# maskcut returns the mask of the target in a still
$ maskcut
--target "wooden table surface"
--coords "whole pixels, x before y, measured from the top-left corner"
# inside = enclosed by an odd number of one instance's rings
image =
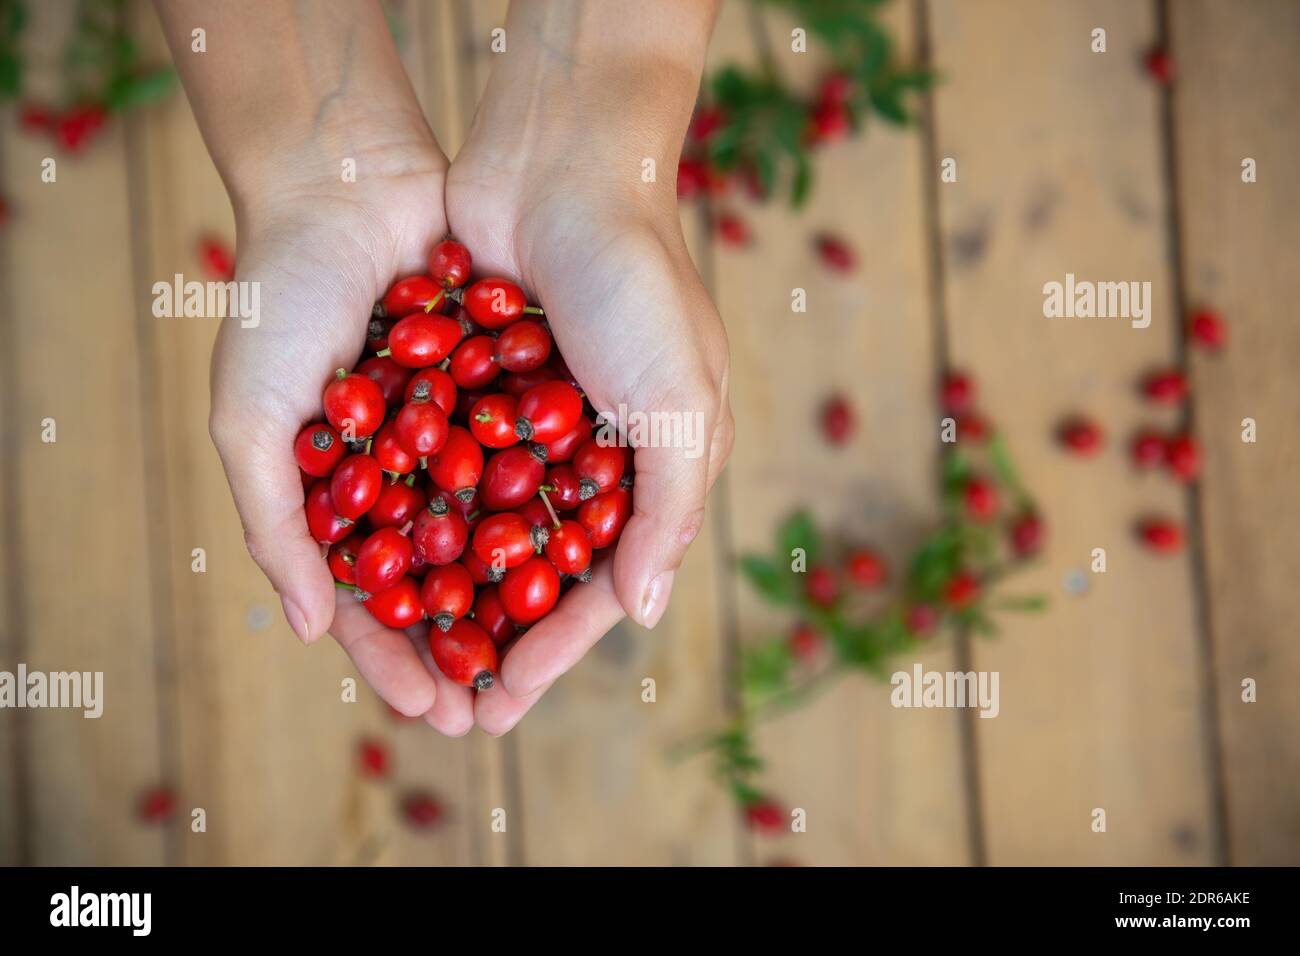
[[[805,211],[744,205],[757,241],[746,251],[716,247],[696,210],[683,210],[690,243],[731,335],[737,445],[663,623],[652,633],[620,625],[506,738],[441,739],[421,724],[397,724],[364,684],[355,705],[339,701],[352,666],[332,641],[302,648],[249,557],[208,430],[207,366],[216,322],[152,317],[152,282],[199,271],[194,240],[203,231],[233,236],[232,214],[183,95],[117,123],[84,157],[60,159],[57,186],[38,182],[47,144],[0,124],[0,189],[16,210],[0,241],[4,462],[0,470],[0,669],[105,671],[106,711],[98,721],[65,711],[0,711],[0,863],[174,864],[739,864],[786,859],[808,864],[1300,864],[1300,589],[1289,579],[1300,564],[1300,375],[1299,269],[1300,235],[1300,5],[1293,0],[897,1],[887,14],[906,58],[928,57],[944,77],[916,128],[871,130],[820,155],[819,184]],[[725,716],[725,672],[738,641],[767,633],[770,612],[731,573],[732,556],[766,543],[777,520],[798,504],[899,560],[937,513],[939,446],[935,384],[949,362],[973,372],[1051,526],[1049,548],[1024,584],[1053,596],[1049,613],[1010,622],[1000,638],[927,649],[925,667],[999,670],[1001,716],[892,709],[887,687],[854,678],[761,734],[776,791],[809,814],[807,834],[752,838],[701,761],[670,765],[665,749]],[[503,19],[505,0],[406,0],[404,58],[441,143],[456,151],[490,65],[489,31]],[[1100,280],[1150,280],[1152,325],[1043,319],[1042,285],[1070,273]],[[1204,477],[1191,489],[1132,471],[1123,444],[1138,426],[1190,427],[1205,447]],[[207,831],[143,825],[132,816],[139,792],[163,780],[207,816]],[[1142,372],[1187,360],[1193,387],[1187,409],[1155,414],[1133,394]],[[1157,560],[1134,544],[1130,521],[1148,509],[1180,516],[1191,532],[1183,555]],[[1060,416],[1081,409],[1106,425],[1111,444],[1096,460],[1066,460],[1051,437]],[[1223,354],[1185,356],[1180,316],[1195,303],[1214,302],[1232,324]],[[756,23],[740,0],[727,0],[710,54],[715,63],[756,61]],[[834,389],[853,398],[861,426],[847,449],[828,449],[811,429],[819,403]],[[834,228],[856,245],[862,266],[847,278],[816,267],[807,237]],[[403,826],[397,801],[413,788],[434,791],[448,807],[445,825],[421,834]],[[394,748],[394,780],[367,780],[356,772],[355,741],[369,735]],[[1166,93],[1134,64],[1166,35],[1181,73]],[[1109,566],[1075,596],[1064,583],[1103,546]],[[134,7],[150,55],[167,57],[152,10]],[[39,5],[34,30],[53,36],[70,3]],[[762,26],[779,52],[790,24],[769,11]],[[811,79],[817,57],[784,56],[790,77]],[[808,314],[791,316],[790,289],[807,288]],[[1092,28],[1107,29],[1108,53],[1089,52]],[[938,181],[944,157],[957,159],[958,182]],[[643,678],[657,680],[658,703],[641,702]],[[1243,158],[1257,160],[1258,182],[1241,182]],[[1258,442],[1240,441],[1243,418],[1257,421]],[[57,420],[57,443],[41,442],[44,418]],[[191,550],[202,547],[208,570],[191,573]],[[1092,832],[1093,808],[1106,809],[1107,832]],[[1258,702],[1241,701],[1245,679],[1257,682]],[[506,810],[506,832],[491,829],[495,809]]]

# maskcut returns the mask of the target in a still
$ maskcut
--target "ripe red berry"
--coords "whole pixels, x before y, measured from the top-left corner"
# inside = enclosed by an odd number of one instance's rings
[[[856,82],[849,74],[841,72],[835,72],[826,76],[819,86],[817,97],[818,102],[844,106],[849,102],[856,86]]]
[[[850,116],[846,105],[832,102],[821,102],[816,105],[811,113],[805,138],[810,145],[835,142],[844,138],[851,128]]]
[[[532,371],[544,365],[552,351],[552,336],[542,324],[532,321],[518,321],[505,328],[497,338],[495,351],[497,363],[504,370],[517,373]]]
[[[834,446],[844,445],[852,436],[856,426],[855,415],[851,406],[843,396],[835,395],[823,405],[820,415],[820,424],[823,437]]]
[[[856,587],[867,589],[879,587],[886,580],[887,572],[885,562],[877,553],[869,550],[862,549],[853,552],[847,557],[846,566],[849,578]]]
[[[1134,463],[1140,468],[1148,468],[1162,463],[1165,458],[1165,440],[1159,435],[1152,432],[1141,432],[1134,438],[1131,448],[1131,452]]]
[[[457,410],[458,390],[456,384],[448,372],[436,367],[423,369],[411,375],[406,385],[402,396],[405,402],[428,401],[438,406],[449,419]]]
[[[549,381],[533,387],[518,400],[515,432],[522,440],[536,442],[544,444],[564,436],[576,426],[582,415],[582,397],[572,385],[561,381]]]
[[[377,621],[387,627],[401,630],[420,622],[423,617],[423,610],[419,600],[418,583],[412,578],[408,576],[400,579],[393,587],[372,596],[363,602],[365,607]]]
[[[486,461],[479,487],[480,499],[485,507],[495,511],[508,510],[518,507],[536,494],[544,478],[544,464],[537,456],[533,447],[517,445],[495,453]]]
[[[106,112],[103,107],[96,104],[89,104],[84,106],[77,107],[55,118],[53,128],[55,139],[60,146],[71,153],[78,153],[89,143],[96,132],[101,129],[106,119]]]
[[[448,440],[450,426],[446,415],[438,405],[429,401],[413,401],[403,406],[394,421],[398,441],[405,453],[423,461],[439,452]]]
[[[959,441],[965,441],[973,443],[982,443],[987,439],[992,430],[991,426],[985,418],[977,412],[971,411],[956,418],[956,430]]]
[[[462,304],[476,323],[485,329],[494,330],[502,329],[521,318],[528,310],[525,294],[517,284],[501,278],[486,278],[476,282],[466,289]]]
[[[336,429],[325,423],[313,423],[304,427],[295,440],[295,458],[300,469],[307,474],[314,477],[328,477],[347,453],[347,447]]]
[[[399,319],[408,315],[423,311],[432,300],[440,300],[445,293],[443,288],[426,276],[413,276],[399,281],[392,286],[381,302],[384,315],[392,319]]]
[[[1059,439],[1068,450],[1077,455],[1090,456],[1096,453],[1103,446],[1103,437],[1100,427],[1092,421],[1078,416],[1063,423],[1059,431]]]
[[[493,381],[501,371],[495,356],[497,345],[496,340],[486,335],[476,335],[463,340],[452,354],[448,371],[457,386],[466,389],[476,389],[483,388]]]
[[[474,602],[473,613],[474,621],[484,628],[498,647],[510,641],[517,633],[516,626],[506,613],[499,596],[497,585],[490,584],[480,590]]]
[[[1143,391],[1147,398],[1153,402],[1161,404],[1176,404],[1184,400],[1188,393],[1188,385],[1184,375],[1179,369],[1171,369],[1154,373],[1147,377],[1143,384]]]
[[[425,792],[415,792],[404,795],[401,805],[402,815],[408,826],[417,829],[427,829],[435,826],[442,820],[444,813],[442,806],[435,798]]]
[[[396,528],[381,528],[370,535],[359,550],[354,568],[354,582],[357,589],[369,595],[378,594],[396,585],[411,568],[414,551],[411,539]]]
[[[423,562],[437,566],[448,564],[458,559],[464,551],[469,537],[468,526],[464,517],[450,507],[447,501],[438,494],[430,499],[428,506],[420,511],[415,519],[412,536],[415,554]]]
[[[421,602],[426,614],[437,628],[446,632],[456,619],[464,617],[470,610],[474,601],[474,582],[469,571],[462,564],[454,562],[430,569],[423,581],[420,592]]]
[[[386,410],[384,395],[378,384],[366,376],[339,369],[336,373],[336,378],[326,386],[323,396],[323,405],[327,420],[346,437],[350,435],[357,439],[363,439],[373,434],[383,422]]]
[[[573,460],[574,469],[579,477],[579,498],[584,501],[598,494],[609,491],[616,487],[623,476],[627,463],[627,457],[623,448],[616,445],[602,445],[596,438],[587,440],[577,451]]]
[[[708,168],[704,163],[694,159],[682,158],[678,166],[676,185],[678,199],[690,199],[696,197],[706,189],[709,181],[709,173]]]
[[[959,371],[950,371],[944,376],[941,386],[941,403],[943,410],[954,415],[961,415],[972,411],[975,403],[976,393],[974,382],[967,374]]]
[[[222,240],[214,236],[204,236],[199,241],[198,252],[205,271],[210,278],[224,282],[234,281],[236,270],[235,257],[227,244]]]
[[[430,649],[436,665],[450,681],[479,690],[488,690],[494,685],[494,674],[499,668],[496,646],[485,630],[473,621],[463,618],[455,621],[445,632],[438,628],[430,628],[429,637]]]
[[[366,738],[359,742],[358,749],[358,761],[363,775],[375,778],[384,778],[388,776],[391,768],[390,753],[386,745],[378,741]]]
[[[1171,55],[1164,49],[1156,48],[1149,51],[1145,56],[1144,63],[1147,74],[1160,85],[1167,85],[1173,81],[1175,74],[1175,66]]]
[[[593,427],[592,423],[585,415],[580,417],[573,429],[559,438],[545,444],[546,451],[545,460],[548,465],[555,465],[572,461],[578,449],[591,438]]]
[[[480,586],[499,582],[504,575],[504,569],[492,567],[489,563],[481,561],[474,553],[471,546],[464,550],[458,562],[465,567],[476,585]]]
[[[507,511],[490,515],[481,522],[475,532],[471,546],[474,554],[482,561],[501,570],[511,569],[522,564],[536,554],[539,548],[533,533],[534,529],[525,518],[514,512]]]
[[[839,582],[831,568],[822,564],[814,564],[807,569],[805,584],[805,594],[811,602],[822,607],[831,607],[839,597]]]
[[[558,511],[569,511],[578,507],[581,503],[579,479],[572,465],[567,463],[548,468],[546,472],[544,489],[553,507]]]
[[[562,376],[551,361],[541,367],[530,372],[502,374],[498,383],[501,390],[517,399],[536,386],[549,381],[568,380],[566,376]]]
[[[443,446],[428,462],[429,476],[438,487],[453,494],[462,502],[471,500],[474,496],[484,468],[484,458],[481,446],[466,429],[459,426],[451,426]]]
[[[827,267],[836,272],[848,274],[856,269],[856,257],[851,247],[842,238],[828,234],[821,234],[815,240],[815,248],[820,259]]]
[[[406,452],[399,441],[395,423],[390,421],[385,423],[373,437],[371,443],[371,454],[384,472],[394,475],[406,475],[415,470],[419,460]]]
[[[962,571],[954,575],[948,582],[944,590],[944,600],[951,607],[957,610],[961,610],[970,607],[978,598],[980,594],[980,582],[975,576],[967,572]]]
[[[404,392],[412,378],[412,371],[399,365],[389,356],[372,356],[357,366],[357,373],[370,378],[379,386],[387,406],[391,407],[402,403]]]
[[[787,817],[785,811],[770,799],[761,798],[745,804],[744,811],[746,824],[753,831],[764,834],[771,834],[785,830],[787,823]]]
[[[146,824],[163,823],[169,821],[174,815],[177,803],[175,792],[169,786],[162,785],[143,791],[138,801],[137,811],[139,819]]]
[[[632,507],[632,492],[621,485],[613,490],[596,496],[581,504],[576,513],[576,519],[590,535],[593,548],[600,549],[608,546],[616,541],[631,515]]]
[[[735,213],[725,212],[718,215],[715,226],[718,237],[723,244],[735,247],[742,247],[748,245],[751,240],[750,230],[746,222]]]
[[[1040,551],[1043,543],[1044,531],[1042,520],[1035,514],[1031,512],[1026,512],[1015,519],[1009,530],[1009,536],[1012,549],[1016,556],[1022,558],[1029,558]]]
[[[823,644],[823,640],[820,634],[810,625],[800,621],[789,635],[787,643],[792,654],[797,658],[804,660],[808,660],[816,656]]]
[[[706,142],[726,121],[726,115],[722,109],[715,105],[700,107],[693,118],[688,129],[688,138],[695,142],[700,143]]]
[[[593,549],[590,536],[579,522],[571,520],[565,520],[549,531],[544,551],[546,557],[560,573],[569,575],[582,576],[589,572],[592,559]]]
[[[54,125],[54,115],[49,108],[41,104],[29,101],[22,104],[20,108],[20,124],[24,131],[31,133],[48,132]]]
[[[508,448],[519,441],[515,429],[517,401],[512,396],[502,393],[495,393],[486,396],[474,405],[469,414],[469,427],[473,437],[486,447],[494,449]]]
[[[428,263],[429,274],[433,281],[446,289],[453,289],[461,286],[467,281],[470,274],[472,262],[470,252],[464,244],[452,239],[444,239],[435,245],[429,254]]]
[[[517,624],[525,626],[533,624],[549,613],[558,601],[560,590],[559,573],[549,560],[540,556],[530,558],[518,566],[508,570],[498,587],[499,596],[507,615]]]
[[[330,490],[330,480],[321,478],[308,489],[304,506],[309,531],[313,539],[323,544],[332,544],[341,540],[349,534],[353,522],[338,516],[335,510]]]
[[[995,486],[986,480],[979,478],[972,478],[964,485],[963,494],[966,514],[972,520],[978,522],[988,522],[996,516],[999,506],[999,495]]]
[[[1181,526],[1172,521],[1156,518],[1143,520],[1138,527],[1139,536],[1147,548],[1158,553],[1171,554],[1180,551],[1183,545],[1183,532]]]
[[[389,332],[389,350],[393,359],[400,365],[409,368],[424,368],[438,364],[451,353],[463,337],[463,329],[459,323],[445,316],[418,312],[407,316],[396,323]]]
[[[389,483],[385,483],[375,504],[367,514],[367,518],[373,528],[391,527],[403,528],[407,522],[415,519],[418,513],[426,504],[426,497],[423,491],[412,484],[400,480]]]
[[[1181,435],[1170,440],[1165,448],[1165,463],[1173,475],[1182,481],[1191,481],[1199,475],[1201,457],[1198,443],[1190,435]]]
[[[1226,344],[1227,330],[1220,314],[1215,309],[1203,308],[1193,313],[1188,322],[1188,334],[1194,342],[1209,351],[1218,351]]]
[[[915,637],[920,638],[929,634],[938,622],[938,613],[928,604],[917,604],[909,607],[905,614],[905,625],[908,631]]]
[[[327,564],[335,580],[344,584],[355,585],[354,568],[357,554],[365,540],[366,536],[358,532],[354,532],[341,541],[330,546],[327,556]]]
[[[375,458],[364,454],[354,454],[343,460],[331,476],[330,491],[335,511],[340,517],[353,521],[359,520],[373,506],[378,498],[383,482],[383,471]]]

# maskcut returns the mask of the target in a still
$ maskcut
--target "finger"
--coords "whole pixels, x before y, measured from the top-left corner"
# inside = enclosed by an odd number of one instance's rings
[[[711,440],[707,476],[707,488],[711,490],[730,456],[734,445],[735,428],[734,419],[729,404],[724,404]]]
[[[507,693],[513,698],[524,699],[568,671],[604,634],[624,617],[623,610],[613,591],[610,561],[598,562],[592,582],[573,587],[548,615],[522,635],[506,652],[501,669],[501,680]]]
[[[407,716],[423,716],[434,706],[438,689],[407,633],[382,626],[353,596],[340,595],[330,631],[342,647],[367,683],[392,707]]]
[[[250,434],[245,421],[234,434],[215,419],[211,429],[243,525],[247,550],[279,595],[290,626],[304,643],[311,643],[326,631],[334,615],[334,589],[331,575],[321,555],[321,546],[309,534],[303,507],[304,498],[301,479],[290,451],[294,435],[279,434],[278,429],[257,438]]]
[[[498,683],[490,689],[478,693],[474,702],[474,720],[485,732],[494,737],[503,735],[513,728],[550,687],[550,681],[522,698],[514,698]]]
[[[433,706],[424,716],[425,721],[435,730],[449,737],[462,737],[473,728],[475,721],[475,707],[474,692],[469,688],[454,683],[444,676],[434,662],[427,635],[415,642],[415,647],[424,666],[435,682],[437,693]]]
[[[709,457],[706,450],[676,447],[641,447],[634,455],[635,483],[632,494],[633,513],[621,536],[615,555],[614,576],[617,596],[629,617],[648,628],[654,627],[664,613],[671,593],[673,576],[687,549],[702,527],[708,479]],[[702,434],[712,436],[711,424]]]

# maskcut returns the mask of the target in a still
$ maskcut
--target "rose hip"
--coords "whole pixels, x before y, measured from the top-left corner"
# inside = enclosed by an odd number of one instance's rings
[[[1187,396],[1188,388],[1186,378],[1180,370],[1172,369],[1154,373],[1146,378],[1143,384],[1143,391],[1147,398],[1153,402],[1161,404],[1176,404],[1180,402]]]
[[[560,590],[560,580],[556,568],[545,557],[532,557],[508,571],[498,587],[501,602],[508,616],[517,624],[526,626],[534,623],[549,613],[558,601]]]
[[[944,410],[952,414],[961,414],[971,411],[975,402],[975,386],[971,378],[963,372],[957,371],[950,371],[945,375],[941,387],[941,404]]]
[[[424,562],[437,566],[448,564],[460,557],[468,540],[468,527],[464,517],[450,508],[443,498],[434,496],[415,519],[413,537],[415,553]]]
[[[517,407],[516,434],[525,441],[533,441],[545,444],[563,436],[575,427],[582,415],[582,398],[578,391],[566,382],[553,381],[546,382],[531,389],[520,398]]]
[[[515,430],[517,401],[509,395],[497,393],[485,396],[471,408],[469,416],[469,427],[473,436],[484,446],[494,449],[508,448],[520,441]]]
[[[472,284],[465,291],[463,305],[475,322],[486,329],[495,330],[502,329],[521,318],[527,312],[538,314],[541,310],[527,307],[523,290],[513,282],[499,278],[486,278]]]
[[[397,281],[382,300],[383,313],[389,318],[398,319],[424,310],[430,301],[437,299],[444,295],[444,289],[426,276],[414,276]]]
[[[549,532],[544,551],[546,557],[560,573],[581,576],[589,574],[593,551],[591,537],[582,525],[572,520],[565,520],[556,528],[552,528]]]
[[[541,323],[530,321],[518,321],[503,330],[496,341],[496,363],[504,370],[517,373],[528,372],[540,368],[550,356],[552,345],[551,335]]]
[[[446,632],[455,620],[464,617],[474,604],[474,583],[468,570],[460,563],[451,563],[430,569],[421,586],[420,595],[424,611],[438,629]]]
[[[355,586],[361,591],[370,595],[378,594],[396,585],[410,569],[414,553],[410,538],[396,528],[381,528],[369,536],[358,552],[354,570]]]
[[[987,522],[995,517],[999,507],[999,496],[996,488],[989,482],[981,478],[970,478],[963,489],[963,498],[967,516],[977,522]]]
[[[451,426],[442,447],[428,462],[429,476],[438,487],[451,493],[463,503],[473,499],[484,468],[484,458],[482,448],[469,431],[459,426]]]
[[[357,372],[370,378],[378,384],[384,397],[386,405],[390,407],[400,404],[412,375],[411,371],[399,365],[389,356],[372,356],[357,366]]]
[[[885,580],[887,575],[885,562],[879,555],[869,550],[861,549],[851,553],[846,560],[846,568],[849,578],[856,587],[867,589],[879,587]]]
[[[365,454],[353,454],[341,462],[331,478],[330,490],[336,514],[353,522],[361,517],[376,503],[383,483],[383,470],[375,458]]]
[[[428,401],[438,406],[448,418],[452,417],[457,408],[458,390],[455,382],[447,372],[437,367],[431,367],[420,370],[410,377],[405,386],[403,398],[406,403],[417,401]]]
[[[1099,451],[1103,444],[1103,437],[1100,427],[1090,420],[1080,417],[1075,417],[1066,421],[1059,430],[1059,439],[1068,450],[1077,455],[1090,456]]]
[[[559,438],[546,444],[546,461],[548,465],[553,465],[571,461],[579,447],[591,438],[593,426],[592,422],[584,414],[572,430]]]
[[[390,320],[376,316],[371,319],[367,327],[367,336],[366,349],[372,352],[378,352],[388,348],[388,335],[393,324]]]
[[[482,627],[468,619],[461,619],[454,622],[445,632],[438,628],[430,629],[429,638],[431,654],[440,671],[453,682],[480,690],[488,690],[494,685],[494,673],[500,667],[495,643]]]
[[[429,276],[444,289],[453,289],[461,286],[468,280],[472,263],[470,252],[464,244],[452,239],[444,239],[435,245],[429,254],[428,263]]]
[[[484,519],[476,530],[473,538],[472,547],[473,554],[482,561],[498,569],[507,570],[522,564],[538,552],[534,537],[534,529],[525,518],[514,512],[500,512]]]
[[[504,575],[504,569],[493,567],[490,563],[482,561],[473,553],[472,548],[466,548],[459,560],[469,573],[475,584],[480,586],[499,582]]]
[[[579,448],[574,457],[573,464],[580,481],[579,498],[584,501],[616,487],[623,475],[627,463],[624,449],[616,445],[602,445],[597,439],[590,439]]]
[[[1148,549],[1158,553],[1171,554],[1179,552],[1183,545],[1183,530],[1177,523],[1163,519],[1154,518],[1142,521],[1138,527],[1139,536]]]
[[[408,368],[423,368],[436,365],[449,355],[462,338],[463,331],[459,323],[442,315],[429,315],[419,312],[407,316],[395,324],[389,334],[389,349],[391,356],[398,364]]]
[[[632,496],[630,491],[620,486],[608,492],[596,496],[582,503],[577,512],[576,519],[589,534],[594,548],[599,549],[609,546],[617,539],[631,515],[632,507]]]
[[[334,544],[349,535],[353,522],[340,516],[336,513],[330,490],[330,480],[321,478],[306,492],[305,509],[308,527],[313,539],[323,544]]]
[[[347,453],[347,448],[336,429],[325,423],[313,423],[304,427],[295,440],[295,457],[300,470],[313,477],[328,477]]]
[[[365,536],[360,533],[355,532],[341,541],[331,545],[327,557],[327,563],[333,577],[342,584],[355,585],[354,567],[358,551],[365,541]]]
[[[499,387],[507,394],[517,399],[536,386],[551,381],[558,381],[567,380],[556,369],[551,362],[530,372],[518,373],[504,373],[499,380]]]
[[[384,419],[386,405],[381,387],[365,375],[347,373],[345,369],[337,369],[335,380],[328,384],[323,393],[323,406],[328,422],[345,435],[349,434],[358,439],[369,437],[379,428]]]
[[[376,620],[389,628],[404,629],[421,621],[423,617],[423,609],[420,603],[418,586],[416,581],[408,576],[398,580],[396,585],[371,597],[363,602],[364,606]]]
[[[521,505],[536,494],[544,478],[544,465],[533,448],[517,445],[497,452],[490,457],[485,464],[479,488],[480,498],[484,506],[491,510],[498,511],[510,510]]]
[[[431,401],[413,401],[403,406],[394,421],[398,441],[404,451],[425,463],[425,459],[441,450],[448,438],[450,426],[446,415],[440,407]]]
[[[546,472],[543,491],[557,511],[568,511],[577,508],[581,503],[579,478],[571,464],[561,464],[550,468]]]
[[[1165,449],[1165,464],[1175,477],[1184,481],[1190,481],[1196,478],[1200,470],[1200,452],[1198,443],[1189,435],[1181,435],[1170,440]]]
[[[497,341],[489,336],[477,335],[463,340],[451,355],[448,371],[455,384],[464,389],[477,389],[485,387],[495,379],[501,370],[496,358]]]
[[[414,520],[418,513],[426,504],[426,495],[421,489],[414,487],[412,479],[385,483],[375,504],[366,515],[372,527],[403,527],[409,521]]]
[[[516,633],[516,626],[506,613],[499,596],[498,587],[494,584],[485,587],[479,592],[473,607],[473,617],[476,623],[483,627],[496,645],[501,646],[513,638]]]
[[[1144,432],[1136,436],[1133,442],[1131,451],[1134,462],[1139,468],[1148,468],[1162,463],[1165,458],[1165,441],[1161,436],[1152,432]]]

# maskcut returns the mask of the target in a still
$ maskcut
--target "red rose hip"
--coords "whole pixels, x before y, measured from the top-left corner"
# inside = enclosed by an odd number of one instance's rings
[[[485,630],[471,620],[461,619],[455,621],[446,631],[436,628],[430,629],[429,638],[431,654],[440,671],[453,682],[480,690],[488,690],[494,685],[494,675],[499,666],[496,645]]]
[[[347,448],[336,429],[325,423],[314,423],[304,427],[295,440],[295,457],[300,470],[313,477],[328,477],[347,453]]]
[[[418,623],[423,617],[423,610],[420,602],[417,582],[413,578],[404,577],[392,587],[372,596],[363,602],[364,606],[376,620],[385,626],[397,629],[404,629]]]
[[[354,454],[345,459],[338,467],[331,478],[330,491],[336,513],[341,517],[355,522],[374,505],[380,493],[383,481],[383,470],[375,458],[364,454]]]
[[[420,591],[421,602],[426,614],[438,629],[446,632],[455,620],[464,617],[472,607],[474,599],[474,583],[468,570],[460,563],[451,563],[430,569],[423,582]]]
[[[435,245],[429,254],[428,263],[428,272],[433,281],[445,289],[452,289],[460,287],[468,280],[472,263],[470,252],[464,244],[452,239],[444,239]]]
[[[531,625],[549,613],[558,601],[560,589],[559,574],[550,561],[543,557],[532,557],[520,565],[509,570],[499,585],[498,590],[503,607],[511,620],[520,625]]]
[[[532,388],[518,400],[515,432],[523,441],[534,441],[544,444],[562,437],[576,426],[582,415],[582,397],[572,385],[561,381],[550,381]]]
[[[369,377],[355,373],[349,374],[343,369],[337,369],[335,380],[326,385],[323,396],[323,405],[327,420],[346,437],[349,433],[357,439],[366,438],[373,434],[383,422],[386,411],[386,405],[383,393],[379,385]]]
[[[396,528],[382,528],[370,535],[358,552],[354,570],[354,583],[359,590],[370,595],[378,594],[392,587],[411,569],[413,550],[411,539]]]

